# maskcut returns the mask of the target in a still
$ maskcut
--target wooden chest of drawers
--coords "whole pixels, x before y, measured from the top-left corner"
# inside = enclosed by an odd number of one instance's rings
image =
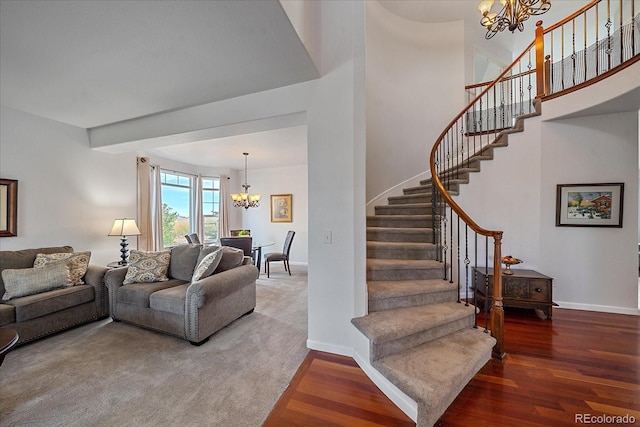
[[[533,270],[519,269],[512,269],[514,275],[502,275],[503,301],[503,306],[508,307],[529,308],[541,310],[549,320],[552,316],[552,307],[557,304],[553,303],[552,298],[552,278],[544,275]],[[485,292],[485,281],[488,276],[489,282],[489,291],[488,289],[489,300],[491,300],[493,279],[493,268],[474,268],[472,280],[478,302],[479,307],[484,307],[484,303],[486,299]]]

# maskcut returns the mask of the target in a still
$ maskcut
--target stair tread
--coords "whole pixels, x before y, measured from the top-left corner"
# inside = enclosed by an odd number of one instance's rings
[[[432,203],[428,202],[424,202],[426,203],[410,203],[399,205],[378,205],[374,207],[377,208],[391,208],[396,209],[407,208],[428,207],[426,208],[432,207]]]
[[[442,262],[434,260],[414,260],[392,259],[383,259],[367,258],[367,269],[401,269],[405,268],[416,269],[426,269],[443,268]]]
[[[367,219],[378,219],[380,218],[397,220],[408,219],[422,219],[431,218],[433,215],[430,213],[426,214],[413,214],[391,215],[379,214],[371,215],[367,216]]]
[[[432,233],[434,229],[427,227],[377,227],[367,226],[367,231],[386,231],[396,233],[403,233],[412,234],[420,232],[425,233],[427,232]]]
[[[405,248],[409,249],[414,248],[430,248],[436,246],[432,243],[420,242],[396,242],[374,241],[367,241],[367,246],[370,247],[393,248]]]
[[[373,362],[374,367],[401,390],[413,399],[426,405],[427,409],[439,409],[444,410],[476,373],[490,358],[492,348],[495,344],[495,339],[481,329],[468,328],[386,357]]]
[[[475,307],[454,302],[441,303],[393,309],[373,312],[361,317],[352,319],[352,323],[372,342],[377,344],[406,337],[437,326],[446,324],[456,320],[475,315]]]
[[[367,283],[369,300],[383,299],[415,295],[453,290],[457,289],[457,285],[441,279],[428,279],[424,280],[406,280],[384,281],[368,281]]]

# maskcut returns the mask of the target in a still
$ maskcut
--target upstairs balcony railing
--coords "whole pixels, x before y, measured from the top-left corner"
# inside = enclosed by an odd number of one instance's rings
[[[504,145],[507,134],[522,130],[522,121],[531,115],[539,114],[542,101],[579,89],[606,77],[636,62],[640,57],[640,34],[638,14],[640,0],[595,0],[573,14],[544,30],[541,21],[537,22],[535,39],[494,81],[467,86],[469,103],[449,124],[436,140],[430,155],[430,167],[434,186],[432,208],[435,219],[434,237],[443,266],[443,278],[458,285],[459,294],[465,294],[465,304],[478,305],[475,289],[482,286],[488,299],[483,303],[485,332],[490,330],[497,343],[493,350],[493,358],[504,360],[504,316],[502,292],[502,275],[494,273],[491,285],[487,276],[483,283],[479,283],[474,267],[493,267],[494,272],[499,273],[501,269],[503,231],[482,228],[455,201],[452,193],[471,170],[477,168],[480,161],[491,155],[494,148]]]

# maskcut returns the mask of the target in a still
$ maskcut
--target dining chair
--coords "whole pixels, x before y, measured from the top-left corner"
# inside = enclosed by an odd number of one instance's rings
[[[283,261],[285,270],[291,275],[289,260],[289,255],[291,247],[292,242],[295,235],[295,231],[290,230],[287,234],[284,244],[282,252],[269,253],[265,255],[265,270],[269,279],[270,271],[270,262],[279,261]]]
[[[220,244],[223,246],[227,246],[236,248],[244,250],[244,255],[248,256],[253,258],[252,247],[252,237],[248,236],[240,236],[238,237],[224,237],[220,238]]]
[[[197,234],[195,233],[190,233],[192,234],[185,235],[185,237],[188,243],[193,244],[199,244],[201,243]]]

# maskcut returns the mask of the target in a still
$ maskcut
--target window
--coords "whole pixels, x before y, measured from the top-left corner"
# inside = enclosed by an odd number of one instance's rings
[[[164,246],[169,247],[185,243],[185,235],[195,232],[196,228],[195,211],[195,184],[196,180],[194,176],[177,172],[161,170],[162,229]],[[213,177],[202,177],[202,222],[205,235],[199,238],[204,242],[214,242],[218,240],[219,234],[220,188],[220,179]]]
[[[205,242],[218,241],[219,227],[220,197],[220,180],[217,178],[210,178],[202,178],[202,207],[203,217],[204,239]]]
[[[193,218],[191,206],[193,205],[192,200],[192,195],[193,177],[173,172],[161,171],[162,228],[164,247],[174,246],[185,242],[184,235],[189,234],[193,227],[191,220]]]

